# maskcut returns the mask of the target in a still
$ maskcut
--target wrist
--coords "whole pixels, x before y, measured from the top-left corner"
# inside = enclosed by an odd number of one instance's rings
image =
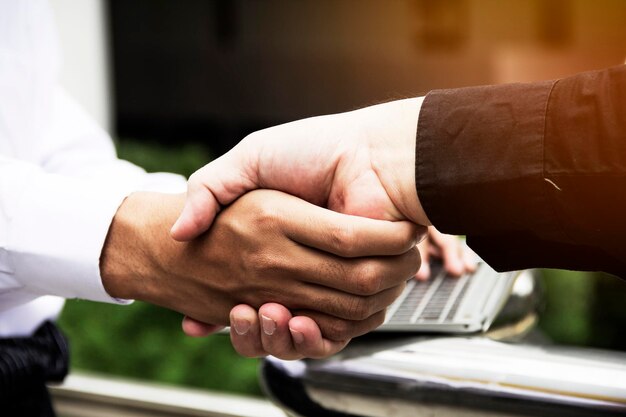
[[[168,252],[168,245],[174,246],[177,244],[169,238],[169,229],[175,220],[184,203],[184,195],[176,195],[141,192],[130,194],[119,207],[113,219],[101,254],[100,269],[103,286],[109,295],[116,298],[133,299],[148,301],[155,299],[159,288],[158,283],[165,272],[161,265],[161,254]],[[170,248],[169,252],[173,252],[174,248]]]
[[[398,121],[399,129],[397,135],[397,139],[403,149],[399,153],[398,168],[396,180],[398,189],[400,190],[397,204],[402,212],[414,223],[430,227],[431,223],[423,209],[417,192],[415,176],[416,168],[416,146],[419,115],[425,97],[418,97],[401,101]]]
[[[409,99],[399,100],[372,107],[377,113],[375,118],[380,125],[377,130],[381,133],[375,137],[372,162],[386,190],[392,201],[404,217],[418,224],[427,226],[431,224],[422,207],[417,192],[415,180],[416,147],[417,133],[419,115],[424,97],[418,97]]]

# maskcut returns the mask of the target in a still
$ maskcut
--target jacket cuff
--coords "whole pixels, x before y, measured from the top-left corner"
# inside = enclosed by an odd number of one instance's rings
[[[416,153],[416,185],[419,198],[428,217],[435,226],[444,233],[469,235],[484,236],[494,236],[519,230],[534,230],[548,237],[556,233],[552,220],[545,214],[546,202],[543,160],[544,137],[546,109],[554,81],[528,84],[515,84],[432,91],[427,95],[421,108],[417,132]]]

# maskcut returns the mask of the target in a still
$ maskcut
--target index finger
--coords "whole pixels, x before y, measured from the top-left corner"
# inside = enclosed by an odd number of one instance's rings
[[[408,221],[396,221],[378,220],[338,213],[312,204],[293,196],[289,203],[289,207],[282,206],[290,211],[288,215],[283,216],[285,220],[284,225],[285,234],[291,239],[304,245],[343,257],[386,256],[399,255],[405,253],[413,248],[421,237],[427,232],[427,228]]]

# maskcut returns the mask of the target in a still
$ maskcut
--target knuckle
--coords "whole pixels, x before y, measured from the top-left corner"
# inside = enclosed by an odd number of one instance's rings
[[[283,295],[295,290],[293,286],[286,286],[284,281],[286,269],[281,263],[280,258],[264,251],[250,255],[247,260],[248,265],[245,269],[246,278],[244,282],[239,281],[236,286],[231,287],[231,291],[238,290],[240,299],[250,305],[263,304],[261,301],[268,302],[278,302],[282,301]]]
[[[324,330],[324,336],[329,339],[335,341],[339,341],[348,339],[352,337],[351,334],[353,326],[349,321],[339,319],[335,319],[330,321]]]
[[[389,298],[387,306],[391,305],[402,293],[405,290],[406,286],[406,282],[403,282],[392,289],[390,293],[390,298]]]
[[[263,250],[259,250],[249,255],[249,260],[250,270],[254,270],[254,275],[260,278],[267,278],[278,273],[281,269],[281,258],[270,252]]]
[[[378,272],[376,265],[371,262],[364,262],[359,268],[355,278],[356,284],[356,289],[360,295],[374,295],[379,291],[382,284],[382,276]]]
[[[354,320],[363,320],[367,318],[371,315],[371,309],[370,304],[366,298],[358,296],[354,296],[349,301],[347,306],[347,315],[349,319]]]
[[[249,340],[248,338],[244,337],[245,340],[239,340],[239,337],[235,338],[231,335],[231,342],[234,348],[238,354],[244,357],[251,358],[255,358],[262,357],[268,354],[259,346],[261,342]]]
[[[353,336],[356,337],[368,333],[374,330],[383,324],[385,319],[385,310],[382,310],[372,316],[357,329],[357,333]]]
[[[262,287],[261,285],[257,285],[249,288],[250,289],[240,296],[241,301],[252,307],[256,309],[260,308],[263,305],[268,302],[281,302],[282,299],[279,292],[271,288]]]
[[[280,218],[277,212],[277,210],[270,201],[263,201],[258,203],[254,209],[254,222],[256,226],[265,229],[272,228],[276,225]]]
[[[415,275],[421,266],[422,260],[420,253],[417,247],[415,247],[409,251],[406,256],[408,257],[408,263],[410,267],[410,275]]]
[[[245,269],[252,272],[252,276],[256,278],[263,278],[268,272],[272,272],[275,267],[274,264],[274,258],[268,253],[264,251],[260,250],[249,254],[247,257],[248,268]]]
[[[337,248],[340,252],[346,256],[352,256],[356,253],[355,233],[352,227],[346,226],[339,226],[332,228],[329,232],[329,237],[333,247]]]
[[[370,330],[373,330],[379,327],[384,323],[386,316],[386,310],[383,310],[383,311],[376,315],[374,320],[373,323],[373,328]]]
[[[266,354],[274,356],[280,359],[289,360],[293,354],[290,348],[284,346],[264,343],[264,350]]]

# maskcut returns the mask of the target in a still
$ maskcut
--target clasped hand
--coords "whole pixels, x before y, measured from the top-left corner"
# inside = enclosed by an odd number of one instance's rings
[[[281,314],[273,323],[265,323],[264,333],[260,334],[256,310],[250,319],[245,309],[255,309],[270,301],[286,306],[295,314],[303,316],[299,320],[303,341],[300,355],[323,357],[340,350],[349,339],[369,331],[382,323],[385,309],[402,291],[406,281],[416,274],[420,264],[416,243],[418,227],[409,222],[389,222],[336,213],[279,191],[257,190],[246,194],[221,212],[208,232],[190,242],[177,242],[168,237],[168,229],[182,208],[185,196],[150,193],[135,193],[127,198],[113,220],[101,260],[103,282],[108,293],[115,297],[142,300],[178,311],[200,322],[224,325],[229,323],[229,310],[239,305],[233,327],[239,352],[252,357],[261,354],[258,347],[267,345],[270,351],[278,352],[282,345],[288,348],[282,355],[292,357],[290,344],[280,338],[285,324]],[[277,305],[267,305],[261,310],[275,309],[265,315],[267,321],[276,316]]]
[[[172,237],[182,241],[189,240],[208,229],[219,210],[250,190],[265,188],[283,191],[315,204],[337,212],[387,221],[391,224],[408,220],[422,226],[413,232],[420,235],[430,223],[419,201],[415,185],[415,145],[418,117],[423,97],[391,102],[346,113],[310,118],[256,132],[246,138],[228,153],[204,167],[190,178],[185,208],[172,230]],[[347,343],[350,337],[375,328],[383,321],[384,311],[379,303],[370,305],[367,313],[377,312],[359,323],[341,327],[328,325],[327,315],[321,316],[313,310],[303,311],[292,301],[264,305],[258,313],[250,306],[240,305],[231,312],[231,340],[241,355],[254,356],[270,353],[283,358],[326,356],[344,347],[339,345],[329,346],[330,341]],[[459,244],[431,229],[435,249],[439,248],[447,269],[455,275],[473,267],[473,261],[459,251]],[[363,275],[352,276],[346,268],[334,281],[325,281],[324,286],[346,290],[344,282],[352,282]],[[183,326],[189,335],[204,335],[213,329],[197,321],[186,319]],[[384,244],[368,255],[390,255]],[[368,280],[376,282],[381,280],[371,268]],[[384,242],[383,235],[369,237],[375,241]],[[422,278],[427,275],[427,263],[419,274]],[[391,263],[399,263],[397,259],[386,259]],[[317,270],[318,275],[324,270],[321,266]],[[384,298],[390,304],[394,298]],[[420,259],[415,257],[416,269]],[[426,257],[431,250],[423,252]]]
[[[289,359],[301,357],[324,357],[341,350],[351,338],[372,330],[383,322],[385,309],[402,291],[405,281],[414,275],[420,266],[420,257],[415,247],[430,224],[419,201],[415,186],[415,141],[417,121],[422,98],[391,102],[347,113],[306,119],[257,132],[247,137],[229,152],[191,175],[184,209],[170,233],[179,243],[170,240],[149,259],[162,274],[143,277],[143,292],[118,296],[143,299],[187,314],[183,327],[188,335],[204,335],[229,322],[233,344],[239,353],[248,356],[270,354]],[[449,265],[463,263],[456,248],[446,251],[445,245],[440,245],[445,253],[455,253]],[[107,280],[109,294],[116,295],[115,279]],[[167,210],[169,220],[181,212],[182,200],[175,211]],[[115,219],[109,238],[115,238]]]

